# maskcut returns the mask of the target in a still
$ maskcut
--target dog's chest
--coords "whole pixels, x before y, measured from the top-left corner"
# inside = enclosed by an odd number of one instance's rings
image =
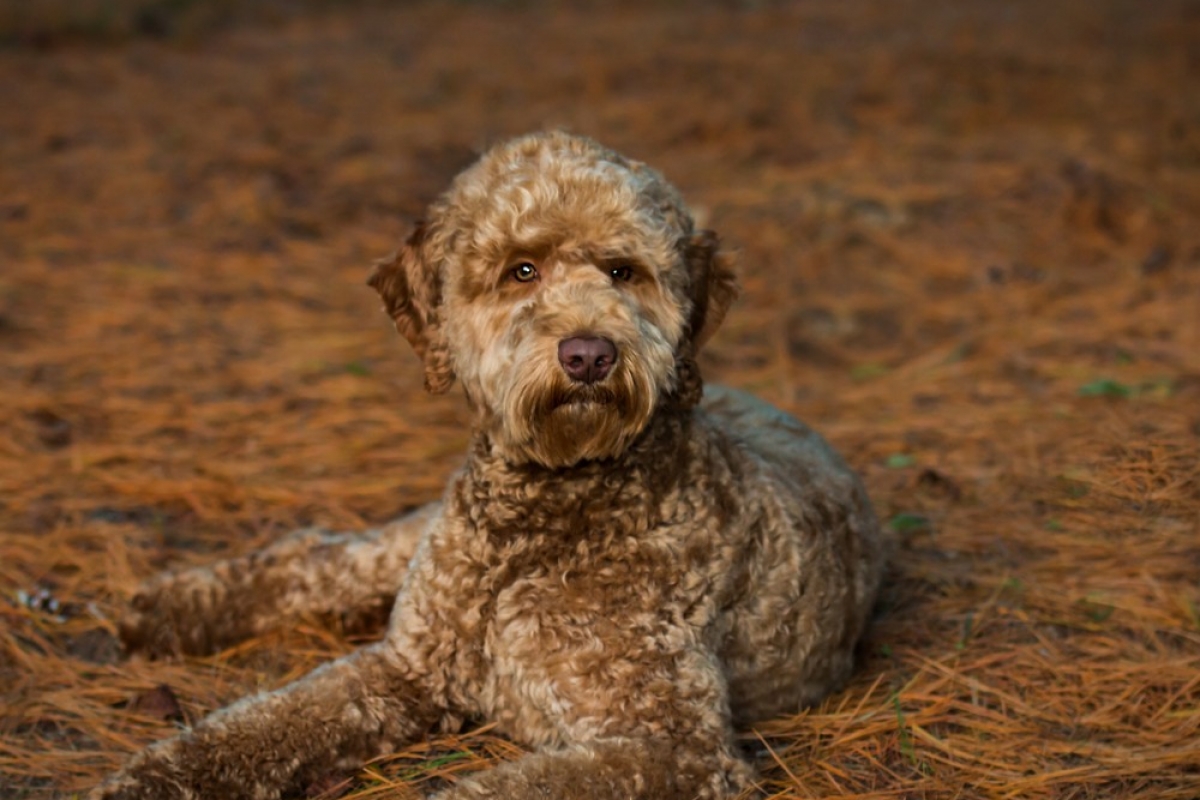
[[[428,621],[426,643],[435,641],[433,660],[447,666],[449,700],[467,712],[498,722],[511,737],[534,745],[559,743],[584,736],[614,735],[614,703],[629,703],[628,694],[644,683],[646,696],[659,690],[652,684],[673,668],[670,662],[713,619],[723,515],[712,512],[710,497],[699,486],[655,479],[648,470],[610,467],[610,471],[590,477],[522,482],[509,475],[503,488],[477,479],[470,470],[450,487],[445,517],[431,539],[413,595],[429,601],[411,610]]]
[[[612,718],[611,686],[630,685],[628,674],[641,669],[647,654],[661,651],[661,641],[684,622],[684,606],[675,594],[676,582],[667,580],[672,549],[659,542],[612,536],[566,544],[533,536],[515,547],[495,546],[474,590],[478,595],[467,604],[479,609],[476,625],[465,629],[460,654],[469,661],[461,688],[470,705],[485,718],[496,721],[507,734],[531,744],[549,744],[588,735],[601,735]]]

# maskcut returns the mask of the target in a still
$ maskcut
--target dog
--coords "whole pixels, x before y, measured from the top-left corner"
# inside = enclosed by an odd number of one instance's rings
[[[469,452],[440,500],[380,529],[357,535],[305,530],[258,554],[151,580],[139,593],[121,632],[129,648],[154,653],[207,652],[265,629],[287,614],[377,611],[394,598],[385,637],[280,689],[241,700],[180,735],[147,748],[88,796],[94,800],[275,799],[300,791],[317,778],[401,748],[435,729],[457,729],[467,720],[487,720],[533,753],[454,784],[442,798],[726,798],[748,786],[753,771],[734,743],[735,729],[816,703],[846,680],[880,584],[889,546],[860,480],[818,435],[796,419],[744,393],[702,384],[695,355],[716,330],[738,291],[731,257],[711,231],[698,230],[680,195],[658,172],[581,136],[549,131],[498,144],[457,177],[394,256],[378,264],[370,280],[395,324],[422,359],[427,390],[442,393],[459,381],[474,421]]]

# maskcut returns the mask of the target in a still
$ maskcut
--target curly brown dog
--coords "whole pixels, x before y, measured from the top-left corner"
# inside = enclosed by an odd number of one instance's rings
[[[395,597],[386,638],[281,689],[241,700],[178,736],[147,748],[91,798],[278,798],[464,719],[489,720],[536,753],[454,785],[444,797],[651,798],[728,797],[745,787],[752,771],[734,747],[734,728],[814,703],[845,680],[879,585],[887,545],[861,483],[824,441],[800,422],[740,392],[702,387],[694,356],[721,321],[737,290],[730,260],[711,232],[697,230],[679,195],[658,173],[584,138],[549,132],[497,145],[456,179],[395,257],[379,265],[371,278],[396,326],[423,358],[428,390],[444,392],[458,378],[475,419],[467,461],[438,502],[379,530],[355,536],[304,531],[259,554],[154,580],[142,589],[123,631],[129,646],[154,652],[210,650],[263,629],[288,614],[361,610]]]

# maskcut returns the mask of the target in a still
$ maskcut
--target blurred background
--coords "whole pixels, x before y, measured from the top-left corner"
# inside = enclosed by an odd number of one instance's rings
[[[743,296],[701,359],[706,378],[749,388],[817,426],[863,474],[881,517],[903,543],[854,683],[817,709],[746,734],[743,744],[761,768],[756,797],[1200,797],[1200,176],[1200,3],[1182,0],[683,2],[382,2],[182,0],[0,0],[0,796],[73,797],[141,746],[248,692],[286,682],[364,639],[335,620],[312,620],[208,659],[150,664],[122,659],[113,623],[140,580],[156,572],[246,551],[303,524],[358,529],[436,497],[467,443],[461,397],[424,395],[420,368],[364,283],[372,261],[390,252],[449,179],[491,143],[530,130],[564,126],[659,168],[742,259]],[[309,788],[309,796],[416,796],[518,749],[470,729]]]

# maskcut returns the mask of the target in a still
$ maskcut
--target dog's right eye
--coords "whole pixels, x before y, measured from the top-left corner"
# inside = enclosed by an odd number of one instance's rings
[[[515,280],[519,282],[529,282],[534,280],[539,276],[536,268],[531,262],[521,262],[510,269],[510,276]]]

